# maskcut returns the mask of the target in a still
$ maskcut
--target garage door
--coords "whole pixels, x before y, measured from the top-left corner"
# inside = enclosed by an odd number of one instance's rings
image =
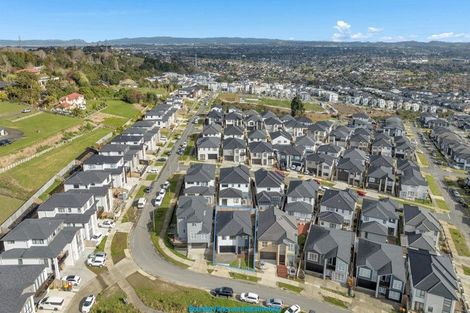
[[[260,255],[260,259],[265,260],[276,260],[276,252],[261,252]]]
[[[221,246],[220,248],[220,252],[223,253],[235,253],[236,251],[236,246]]]
[[[211,160],[216,160],[218,157],[218,155],[216,154],[208,154],[208,159]]]

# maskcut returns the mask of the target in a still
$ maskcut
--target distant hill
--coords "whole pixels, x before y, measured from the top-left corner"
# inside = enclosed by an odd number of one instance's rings
[[[21,40],[21,46],[28,47],[62,46],[62,47],[73,46],[99,45],[122,46],[149,45],[285,45],[325,46],[329,47],[362,46],[395,46],[399,47],[426,46],[469,46],[470,43],[451,43],[435,41],[429,43],[412,41],[391,43],[383,42],[343,42],[321,41],[299,41],[275,39],[257,38],[227,37],[191,38],[159,36],[147,37],[123,38],[93,42],[88,42],[82,39],[60,40],[53,39],[47,40]],[[18,40],[0,40],[0,46],[12,46],[16,47],[20,44]]]

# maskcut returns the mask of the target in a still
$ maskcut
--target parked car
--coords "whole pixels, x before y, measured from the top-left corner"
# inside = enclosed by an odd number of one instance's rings
[[[88,295],[84,300],[81,308],[81,312],[84,313],[89,313],[91,310],[95,302],[96,298],[94,295]]]
[[[163,187],[164,189],[168,189],[169,185],[170,187],[170,182],[169,181],[165,181],[165,184],[164,182]]]
[[[253,292],[248,292],[246,293],[241,293],[240,298],[240,300],[249,303],[258,304],[259,302],[259,298],[258,294],[252,293]]]
[[[87,264],[88,266],[97,267],[101,267],[105,266],[105,258],[96,256],[94,258],[90,259],[87,260]]]
[[[4,146],[8,145],[12,143],[10,140],[6,139],[2,140],[0,140],[0,146]]]
[[[64,299],[60,297],[45,297],[39,302],[38,307],[40,309],[57,311],[60,310],[62,310],[64,303]]]
[[[137,204],[137,208],[142,209],[143,209],[146,203],[146,199],[144,197],[140,197],[142,198],[139,198]]]
[[[461,195],[457,190],[453,189],[452,192],[454,196],[458,198],[459,197],[461,197]]]
[[[296,304],[295,304],[291,306],[284,312],[287,313],[300,313],[301,311],[300,306]]]
[[[359,191],[358,189],[357,194],[362,197],[366,196],[366,191],[360,190]]]
[[[92,253],[88,255],[87,259],[92,259],[96,257],[100,257],[105,259],[107,258],[107,254],[104,252],[94,252],[96,253]]]
[[[229,297],[233,297],[233,289],[229,287],[221,287],[213,290],[213,294],[216,296],[222,296]]]
[[[24,109],[20,112],[23,113],[30,113],[31,111],[31,109]]]
[[[81,281],[81,280],[80,276],[76,275],[70,275],[63,277],[63,279],[66,282],[70,283],[74,286],[79,286]]]
[[[99,227],[106,228],[110,228],[108,229],[114,228],[115,224],[114,221],[110,220],[105,220],[99,224]]]
[[[159,191],[159,195],[160,195],[164,196],[166,192],[166,190],[167,189],[163,188]]]
[[[155,200],[155,206],[157,206],[161,205],[163,199],[163,195],[158,194]]]
[[[153,173],[157,174],[159,171],[159,169],[155,167],[151,167],[148,171],[150,172],[148,173]]]
[[[276,298],[272,298],[267,300],[266,301],[265,305],[268,307],[277,308],[282,308],[283,304],[283,301],[280,299]]]
[[[151,187],[147,187],[144,189],[144,193],[150,193],[151,191]]]

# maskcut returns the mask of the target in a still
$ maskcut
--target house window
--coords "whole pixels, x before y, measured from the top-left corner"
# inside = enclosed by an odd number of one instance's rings
[[[415,295],[418,298],[424,298],[425,296],[425,291],[417,289],[416,288]]]
[[[32,242],[34,244],[44,244],[44,240],[40,239],[33,239]]]
[[[366,268],[360,268],[359,270],[359,274],[357,274],[361,277],[362,277],[370,279],[371,275],[371,270],[370,270]]]
[[[433,307],[429,306],[427,310],[428,313],[432,313],[433,311]]]
[[[307,255],[307,260],[310,261],[314,262],[318,262],[318,254],[313,252],[308,252]]]
[[[393,280],[392,288],[396,290],[402,290],[403,283],[401,281],[397,280]]]
[[[268,242],[264,241],[261,243],[263,248],[266,248],[267,247],[267,243]]]
[[[15,244],[15,241],[11,240],[7,241],[6,242],[6,243],[11,245]]]
[[[60,213],[65,213],[65,209],[63,208],[59,208],[58,211]]]
[[[364,217],[364,221],[366,222],[369,221],[369,217]]]
[[[445,298],[443,303],[443,307],[442,312],[445,313],[449,313],[451,312],[452,304],[452,300],[450,299]]]
[[[394,291],[390,290],[388,296],[390,299],[397,300],[397,302],[400,298],[401,293],[399,292]]]

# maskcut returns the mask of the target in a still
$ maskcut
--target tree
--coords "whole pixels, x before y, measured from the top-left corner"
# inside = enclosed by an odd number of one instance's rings
[[[6,88],[6,92],[10,101],[17,101],[34,105],[38,103],[41,91],[41,88],[37,80],[37,76],[34,74],[26,72],[22,72],[18,74],[18,75],[14,84]]]
[[[291,104],[291,114],[293,117],[297,116],[301,116],[304,114],[305,110],[304,105],[299,96],[296,96],[292,99]]]

